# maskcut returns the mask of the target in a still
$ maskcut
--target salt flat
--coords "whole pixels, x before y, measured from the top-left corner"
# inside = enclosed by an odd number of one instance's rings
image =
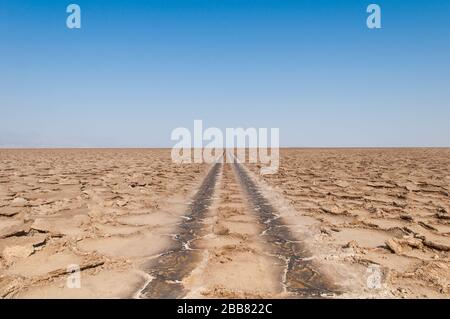
[[[298,229],[301,237],[304,232],[303,221],[305,217],[313,218],[316,222],[308,227],[309,236],[305,239],[315,252],[317,261],[335,270],[336,277],[342,282],[351,277],[349,271],[354,277],[347,284],[354,288],[349,290],[351,296],[395,297],[418,298],[424,297],[449,298],[450,291],[450,149],[419,148],[415,149],[282,149],[281,154],[281,166],[278,174],[259,177],[266,187],[266,193],[272,193],[273,202],[279,202],[279,206],[286,205],[293,209],[285,209],[284,218],[293,230]],[[375,266],[381,273],[381,289],[371,289],[366,286],[373,270]],[[258,166],[248,165],[253,172],[258,173]]]
[[[0,297],[131,297],[148,279],[146,274],[139,269],[138,265],[140,261],[159,253],[165,249],[174,230],[174,221],[181,213],[208,165],[190,164],[181,166],[172,163],[169,150],[106,149],[0,150]],[[81,267],[81,289],[68,289],[66,267],[75,263]]]
[[[0,298],[65,298],[139,298],[152,297],[241,298],[330,297],[395,298],[450,297],[450,149],[281,149],[280,171],[272,175],[259,175],[260,166],[253,164],[177,164],[172,162],[169,149],[61,149],[9,150],[1,149],[0,154]],[[80,267],[81,288],[68,287],[69,265]]]

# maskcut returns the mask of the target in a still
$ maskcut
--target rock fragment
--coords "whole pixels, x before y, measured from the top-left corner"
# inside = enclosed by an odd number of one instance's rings
[[[213,233],[217,235],[228,235],[229,233],[229,229],[222,224],[220,223],[216,223],[213,227]]]
[[[26,244],[28,245],[16,246],[9,246],[4,249],[2,253],[3,258],[5,258],[5,260],[10,261],[14,260],[16,258],[25,258],[33,254],[35,250],[34,246],[31,244]]]
[[[444,243],[439,243],[435,241],[425,239],[423,242],[424,245],[430,248],[442,251],[450,251],[450,245],[442,244]]]
[[[15,207],[11,207],[5,206],[7,207],[1,207],[0,210],[0,216],[11,217],[16,215],[20,213],[20,208]]]
[[[19,197],[17,197],[12,200],[11,205],[13,207],[24,207],[28,205],[28,201],[26,199]]]
[[[400,255],[403,253],[403,250],[401,245],[394,239],[389,239],[389,240],[385,242],[386,246],[394,253]]]
[[[28,234],[30,230],[30,223],[25,223],[27,224],[16,225],[2,229],[0,231],[0,239],[2,239],[15,236],[24,236]]]

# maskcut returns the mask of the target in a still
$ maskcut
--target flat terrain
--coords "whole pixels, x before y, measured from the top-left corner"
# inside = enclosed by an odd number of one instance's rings
[[[260,176],[258,164],[173,164],[168,149],[109,149],[41,150],[0,150],[0,298],[66,297],[71,298],[266,298],[338,297],[395,298],[450,297],[450,149],[281,149],[281,168],[277,174]],[[75,265],[80,268],[80,288],[71,288],[70,281],[74,276],[67,271]]]
[[[196,164],[179,166],[172,163],[169,150],[0,150],[0,297],[130,297],[150,279],[140,268],[141,263],[164,251],[169,243],[186,205],[207,167]],[[77,264],[81,269],[81,289],[68,289],[66,284],[67,278],[67,266]]]
[[[272,196],[273,201],[283,202],[294,209],[286,213],[285,218],[296,227],[302,224],[296,220],[301,217],[311,217],[310,234],[306,239],[315,250],[317,260],[324,265],[353,269],[353,273],[359,273],[370,282],[373,269],[378,267],[381,272],[382,289],[365,289],[361,293],[375,296],[419,298],[424,297],[450,297],[450,149],[283,149],[281,153],[281,167],[277,175],[264,175],[265,190],[270,194],[281,194]],[[253,165],[252,170],[257,173],[258,168]],[[361,288],[367,283],[362,280]],[[353,287],[355,293],[358,287]],[[354,278],[353,283],[359,282]]]

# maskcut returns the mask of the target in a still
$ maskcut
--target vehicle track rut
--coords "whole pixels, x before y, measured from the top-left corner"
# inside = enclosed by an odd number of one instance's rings
[[[140,298],[154,298],[213,297],[250,297],[254,296],[271,297],[316,298],[336,295],[337,289],[325,275],[321,273],[313,263],[311,254],[303,243],[295,238],[278,214],[276,209],[261,193],[258,186],[241,163],[223,164],[219,162],[214,164],[200,186],[180,224],[172,247],[147,264],[143,270],[153,278],[141,291]],[[223,209],[235,209],[240,202],[238,217],[246,221],[242,224],[237,226],[235,221],[223,214]],[[218,222],[229,226],[223,233],[216,233]],[[262,276],[261,281],[257,278],[246,278],[246,276]],[[239,238],[237,244],[229,245],[235,238]],[[246,267],[251,270],[246,274],[241,271]],[[222,188],[218,192],[216,184],[220,184]],[[215,192],[220,193],[215,199]],[[233,277],[236,283],[232,285]],[[262,287],[262,293],[257,292]]]

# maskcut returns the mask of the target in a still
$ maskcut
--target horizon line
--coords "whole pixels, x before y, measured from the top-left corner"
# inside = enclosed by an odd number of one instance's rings
[[[450,148],[450,146],[280,146],[279,149],[443,149]],[[173,147],[117,147],[68,147],[64,146],[50,147],[26,147],[0,146],[0,150],[94,150],[99,149],[108,150],[145,149],[172,149]],[[191,149],[199,149],[197,148],[191,147]],[[244,149],[250,149],[252,148],[246,147]],[[204,147],[200,149],[209,149]],[[237,150],[237,147],[232,148]],[[266,148],[271,149],[271,146]],[[229,148],[223,148],[226,149],[231,149]]]

